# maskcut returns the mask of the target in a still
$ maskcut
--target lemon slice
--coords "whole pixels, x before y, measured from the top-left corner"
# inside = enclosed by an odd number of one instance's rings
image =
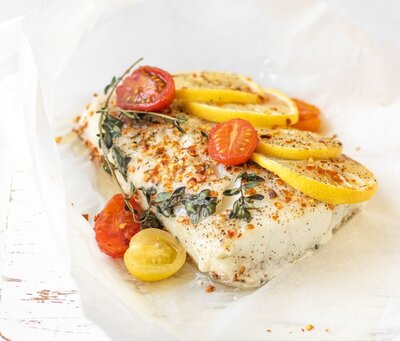
[[[289,129],[279,129],[275,130],[267,129],[261,129],[259,132],[260,141],[256,151],[257,152],[270,156],[288,159],[298,160],[311,158],[320,159],[334,158],[340,155],[342,151],[342,143],[335,138],[331,137],[324,137],[315,133],[304,131]]]
[[[249,77],[238,74],[219,72],[192,72],[174,75],[175,89],[175,98],[180,100],[201,102],[222,103],[258,103],[262,101],[263,95],[263,89]]]
[[[298,119],[298,109],[296,105],[286,94],[274,89],[266,89],[264,92],[265,99],[263,103],[257,104],[245,104],[231,103],[218,105],[194,102],[186,102],[184,105],[185,110],[189,113],[206,120],[216,122],[223,122],[235,118],[239,118],[247,120],[257,127],[262,127],[285,126],[297,123]]]
[[[274,158],[269,158],[264,155],[257,153],[253,153],[251,159],[264,168],[278,175],[281,179],[294,188],[307,195],[318,200],[331,204],[350,204],[362,202],[371,198],[377,190],[377,183],[375,177],[369,170],[359,163],[344,155],[334,159],[309,161],[301,160],[286,160]]]

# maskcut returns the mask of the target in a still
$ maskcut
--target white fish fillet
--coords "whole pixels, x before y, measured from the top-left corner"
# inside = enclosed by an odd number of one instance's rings
[[[129,165],[128,179],[138,187],[156,186],[158,192],[171,191],[181,186],[186,186],[189,192],[198,193],[201,189],[208,188],[218,195],[217,213],[202,220],[196,225],[191,224],[184,209],[178,209],[175,218],[168,218],[158,215],[167,230],[180,240],[201,271],[209,274],[211,278],[230,286],[243,287],[259,287],[277,274],[286,265],[295,261],[329,241],[334,230],[339,227],[359,209],[359,205],[344,205],[332,206],[310,198],[293,189],[273,174],[255,164],[240,166],[228,167],[218,164],[206,154],[206,141],[200,131],[208,132],[213,124],[188,115],[188,121],[182,124],[187,134],[182,134],[169,123],[135,123],[132,127],[124,129],[123,134],[116,142],[121,151],[132,158]],[[225,189],[237,187],[235,180],[244,170],[256,173],[265,178],[265,182],[255,188],[256,193],[264,195],[264,199],[254,203],[257,209],[251,211],[253,219],[249,224],[242,220],[229,218],[229,211],[237,197],[229,197],[221,195]],[[97,134],[99,114],[95,113],[104,102],[104,97],[97,96],[84,112],[76,130],[88,147],[92,148],[93,155],[99,155]],[[139,196],[138,199],[143,207],[147,207],[144,198]]]

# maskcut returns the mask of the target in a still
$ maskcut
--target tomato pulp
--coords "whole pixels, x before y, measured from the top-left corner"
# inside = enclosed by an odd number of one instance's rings
[[[122,257],[128,248],[131,237],[137,233],[140,229],[140,224],[134,220],[131,212],[126,210],[124,200],[122,194],[116,194],[109,200],[104,208],[95,219],[95,232],[96,240],[101,251],[114,258],[118,258]],[[140,208],[133,198],[129,200],[134,210],[138,212],[137,220],[139,220]]]
[[[169,233],[163,230],[152,228],[148,228],[141,231],[131,239],[129,247],[124,256],[124,262],[129,272],[137,278],[144,281],[157,281],[165,279],[171,276],[179,270],[184,265],[186,257],[186,252],[182,245]]]
[[[172,76],[167,72],[159,68],[148,66],[144,66],[135,70],[127,77],[123,80],[122,84],[118,86],[116,90],[117,106],[125,110],[150,111],[161,111],[167,108],[173,101],[175,92],[175,85]]]
[[[258,144],[258,136],[257,132],[250,122],[242,119],[233,119],[229,121],[217,124],[211,131],[208,144],[208,152],[211,157],[222,164],[229,165],[237,165],[248,161]]]

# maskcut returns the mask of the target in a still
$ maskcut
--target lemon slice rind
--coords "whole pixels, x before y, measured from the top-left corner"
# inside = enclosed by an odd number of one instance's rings
[[[360,164],[343,155],[339,159],[335,159],[329,162],[351,162],[353,166],[357,167],[357,170],[364,173],[365,181],[365,185],[353,186],[334,185],[330,183],[325,183],[308,176],[302,174],[298,171],[290,168],[285,165],[285,161],[293,163],[304,164],[304,161],[292,161],[269,158],[264,155],[254,152],[250,158],[264,168],[272,172],[278,176],[289,185],[306,195],[323,202],[330,204],[353,204],[362,202],[368,200],[373,196],[377,189],[377,183],[372,173]]]
[[[331,137],[325,137],[312,132],[287,129],[280,129],[278,130],[260,130],[259,135],[260,141],[258,146],[256,152],[275,157],[295,160],[310,159],[308,158],[319,159],[325,159],[334,158],[340,155],[342,151],[342,146],[341,142]]]
[[[225,72],[198,71],[196,72],[187,72],[174,75],[175,89],[175,98],[183,101],[221,103],[259,103],[262,99],[264,91],[260,85],[259,85],[250,78],[240,74]]]
[[[205,103],[193,102],[185,102],[184,107],[187,112],[202,119],[214,122],[223,122],[235,118],[239,118],[247,120],[257,127],[287,126],[298,122],[298,109],[294,102],[286,95],[274,89],[267,89],[264,94],[270,100],[263,104],[232,104],[214,105]],[[285,112],[280,111],[276,108],[279,106],[279,102],[283,103],[285,108]]]

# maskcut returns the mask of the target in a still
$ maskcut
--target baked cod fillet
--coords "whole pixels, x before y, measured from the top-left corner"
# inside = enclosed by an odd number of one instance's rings
[[[122,131],[122,136],[116,139],[116,145],[127,156],[131,157],[128,167],[127,182],[118,177],[125,187],[124,191],[129,192],[128,182],[132,182],[137,187],[156,187],[158,192],[171,192],[178,187],[186,186],[188,193],[197,193],[203,189],[209,189],[219,199],[215,214],[202,219],[196,224],[192,224],[183,207],[176,210],[176,217],[166,217],[154,212],[167,230],[181,242],[195,262],[201,272],[208,273],[211,278],[230,286],[254,288],[266,283],[288,264],[292,263],[330,240],[333,231],[339,227],[359,210],[359,205],[329,205],[311,198],[294,189],[272,173],[253,163],[237,166],[226,166],[217,163],[207,155],[207,139],[202,132],[209,132],[214,124],[186,114],[178,104],[172,104],[169,115],[187,116],[187,121],[182,124],[185,134],[181,133],[169,123],[140,121],[126,124]],[[244,220],[228,218],[230,211],[238,196],[229,197],[222,194],[224,190],[238,187],[240,180],[235,179],[245,171],[259,175],[266,180],[251,190],[251,194],[262,194],[265,198],[254,203],[256,209],[252,210],[252,219],[249,224]],[[98,160],[101,152],[98,148],[98,121],[100,115],[96,113],[104,104],[105,98],[97,95],[83,114],[75,130],[80,137],[91,151],[93,158]],[[143,208],[147,207],[145,199],[141,193],[137,191],[137,199]]]

